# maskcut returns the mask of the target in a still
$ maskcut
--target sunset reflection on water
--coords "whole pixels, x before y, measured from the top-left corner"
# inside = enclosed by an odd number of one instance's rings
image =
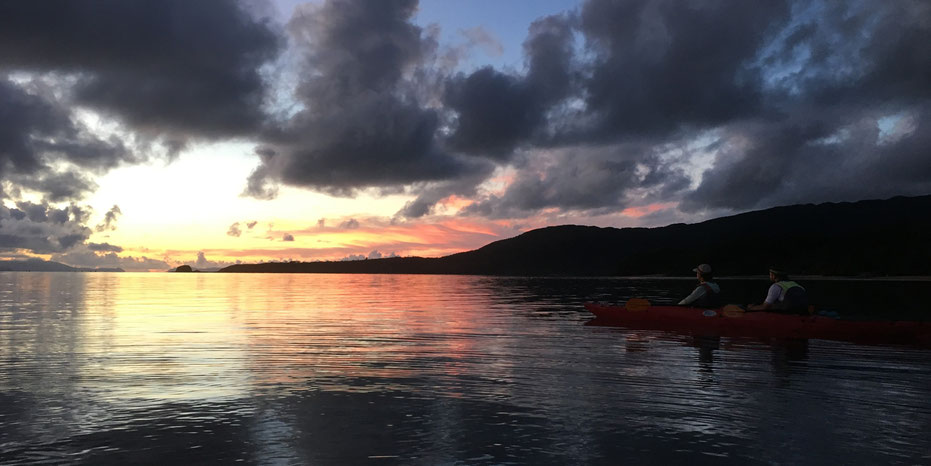
[[[825,459],[926,462],[931,424],[931,367],[926,349],[869,347],[827,341],[777,342],[695,336],[590,326],[581,302],[637,294],[656,300],[669,299],[691,284],[613,279],[543,279],[464,276],[0,273],[0,462],[16,465],[40,461],[106,463],[165,460],[265,463],[357,462],[379,457],[419,463],[478,462],[584,463],[637,459],[650,462],[676,461],[791,462]]]

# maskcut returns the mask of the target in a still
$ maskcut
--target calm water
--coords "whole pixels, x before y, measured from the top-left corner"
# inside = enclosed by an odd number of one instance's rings
[[[689,292],[690,282],[607,279],[531,279],[441,276],[0,273],[0,464],[81,463],[94,464],[236,462],[251,464],[475,464],[498,463],[567,464],[636,463],[931,464],[931,349],[865,346],[829,341],[766,342],[708,338],[584,325],[588,318],[580,303],[592,300],[622,301],[634,295],[658,300]],[[931,283],[906,285],[870,284],[881,289],[904,285],[925,294]],[[746,284],[762,296],[766,283]],[[864,284],[836,285],[861,290]]]

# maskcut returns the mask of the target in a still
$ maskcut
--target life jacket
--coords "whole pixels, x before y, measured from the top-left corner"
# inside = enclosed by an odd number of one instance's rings
[[[705,290],[705,294],[694,302],[692,305],[696,307],[711,308],[717,308],[722,306],[719,292],[717,292],[707,283],[701,283],[701,285]]]
[[[781,281],[776,283],[783,291],[783,305],[785,310],[794,311],[807,311],[809,303],[808,300],[807,291],[800,285],[793,281]]]

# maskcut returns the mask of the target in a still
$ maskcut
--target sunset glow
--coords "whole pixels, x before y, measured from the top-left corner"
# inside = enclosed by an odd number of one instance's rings
[[[858,2],[831,7],[826,3],[718,7],[700,2],[688,11],[704,28],[681,22],[680,6],[647,1],[553,0],[522,2],[411,0],[370,4],[359,0],[179,2],[116,5],[93,13],[80,3],[59,11],[41,2],[16,2],[0,21],[0,128],[0,259],[42,258],[78,267],[165,270],[187,264],[210,270],[238,262],[357,260],[397,255],[435,257],[475,249],[540,227],[574,224],[608,227],[659,227],[787,204],[848,201],[928,194],[928,85],[914,76],[927,76],[928,9],[919,3],[893,2],[872,9]],[[49,17],[69,27],[48,27]],[[854,33],[847,21],[864,25]]]

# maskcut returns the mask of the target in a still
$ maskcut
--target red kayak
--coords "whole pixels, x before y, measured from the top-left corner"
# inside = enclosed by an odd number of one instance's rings
[[[625,306],[585,303],[584,307],[596,316],[591,324],[619,326],[634,329],[667,330],[696,335],[713,335],[733,337],[784,338],[795,339],[821,339],[883,344],[931,345],[931,323],[914,321],[856,321],[816,315],[804,316],[765,312],[745,312],[733,305],[718,309],[705,309],[679,306],[651,305],[645,300],[632,299]]]

